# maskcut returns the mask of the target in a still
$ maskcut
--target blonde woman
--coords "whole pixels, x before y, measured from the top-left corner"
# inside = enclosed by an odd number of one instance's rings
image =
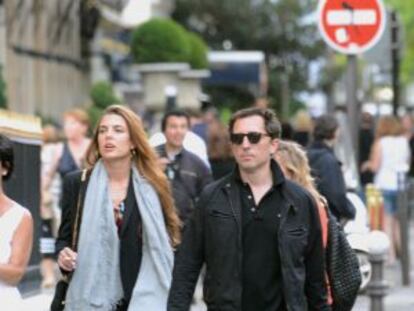
[[[279,141],[278,149],[274,157],[280,166],[286,178],[296,182],[307,190],[312,196],[317,204],[321,223],[322,233],[322,240],[324,248],[326,248],[328,239],[328,216],[325,207],[327,203],[326,199],[320,195],[315,186],[313,177],[311,176],[311,172],[306,153],[301,145],[297,143],[289,141],[283,141]],[[330,294],[328,298],[328,303],[332,305],[332,299]]]
[[[69,174],[64,178],[62,216],[62,222],[57,243],[59,268],[68,273],[74,271],[67,293],[65,311],[78,310],[165,310],[170,283],[173,264],[173,250],[180,241],[180,223],[174,207],[168,180],[158,165],[155,151],[150,147],[140,118],[126,106],[114,105],[107,108],[99,121],[86,156],[91,171],[82,205],[83,207],[77,252],[70,248],[72,216],[76,208],[80,184],[80,172]]]

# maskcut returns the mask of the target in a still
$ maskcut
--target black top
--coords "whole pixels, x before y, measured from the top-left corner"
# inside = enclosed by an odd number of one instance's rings
[[[414,177],[414,136],[412,136],[409,140],[409,144],[411,155],[411,160],[409,172],[409,176]]]
[[[304,147],[306,148],[308,146],[310,138],[310,135],[308,131],[295,131],[293,135],[292,140],[298,143]]]
[[[132,172],[128,189],[127,196],[124,202],[125,206],[125,213],[120,232],[120,263],[121,277],[124,293],[124,298],[128,304],[132,294],[133,289],[135,285],[141,264],[142,254],[142,222],[134,192],[132,180]]]
[[[119,232],[120,244],[120,270],[125,302],[123,307],[127,307],[140,270],[142,255],[142,223],[138,207],[134,193],[133,185],[131,176],[125,202],[125,212],[123,218],[122,225]],[[77,203],[81,185],[81,171],[76,171],[67,174],[63,181],[63,186],[61,202],[62,210],[62,220],[56,242],[56,256],[64,247],[71,247],[72,231]],[[84,205],[85,191],[81,198],[81,204]],[[82,216],[80,220],[82,224]],[[63,273],[68,273],[66,272],[62,270]],[[85,186],[87,187],[87,181]]]
[[[62,178],[68,173],[76,171],[80,169],[75,161],[67,143],[65,142],[63,146],[62,156],[61,157],[58,164],[57,170]]]
[[[361,167],[362,163],[363,163],[369,159],[372,145],[374,141],[374,137],[373,133],[371,129],[361,128],[359,132],[359,152],[358,167]],[[362,184],[362,185],[366,185],[368,183],[372,183],[373,181],[374,174],[370,171],[360,172],[360,180]]]
[[[243,247],[242,276],[242,311],[280,311],[285,310],[285,306],[282,287],[282,281],[280,257],[278,246],[278,237],[279,221],[281,216],[279,204],[274,204],[281,201],[281,195],[278,189],[283,179],[282,175],[279,176],[273,175],[273,185],[256,206],[250,186],[246,183],[243,183],[240,178],[236,176],[237,183],[240,187],[242,219],[242,243]]]

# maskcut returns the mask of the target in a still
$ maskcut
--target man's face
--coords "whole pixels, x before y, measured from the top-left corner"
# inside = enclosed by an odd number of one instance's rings
[[[165,127],[164,134],[166,138],[166,143],[172,147],[177,148],[182,148],[183,144],[184,138],[188,130],[188,121],[186,117],[182,116],[171,116],[167,118]]]
[[[252,173],[256,170],[268,165],[271,159],[271,155],[275,153],[277,149],[278,141],[277,139],[272,139],[266,132],[263,118],[259,116],[252,116],[239,119],[234,123],[232,134],[240,134],[257,133],[261,134],[257,143],[249,141],[248,137],[244,136],[242,142],[239,144],[232,142],[232,151],[241,171],[248,173]]]

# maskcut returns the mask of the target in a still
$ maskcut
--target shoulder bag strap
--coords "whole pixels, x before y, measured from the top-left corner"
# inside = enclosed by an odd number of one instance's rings
[[[87,180],[89,179],[90,171],[90,170],[85,169],[82,171],[81,180],[77,201],[76,212],[75,217],[73,225],[72,230],[71,249],[76,252],[78,243],[80,226],[81,224],[81,216],[83,209],[82,203],[84,195],[85,195],[87,184]],[[66,279],[68,283],[73,275],[73,271],[66,275]]]
[[[78,242],[80,226],[81,224],[81,216],[83,209],[82,203],[85,193],[87,184],[86,182],[88,175],[88,170],[84,169],[82,172],[81,178],[81,182],[77,200],[77,204],[76,211],[73,228],[72,235],[72,243],[71,247],[73,251],[76,251]]]

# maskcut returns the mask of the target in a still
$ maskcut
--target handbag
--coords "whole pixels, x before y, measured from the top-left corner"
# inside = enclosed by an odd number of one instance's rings
[[[88,176],[88,170],[84,169],[82,172],[80,189],[79,191],[75,216],[72,227],[71,249],[77,251],[77,247],[80,225],[81,221],[81,205],[82,199],[85,193],[86,187],[86,180]],[[66,295],[73,272],[72,272],[62,275],[61,279],[57,282],[53,299],[51,304],[50,311],[63,311],[65,307],[65,303]]]
[[[328,211],[328,216],[329,220],[328,225],[328,240],[326,257],[327,271],[333,300],[332,311],[350,311],[354,305],[362,280],[358,259],[354,251],[351,247],[341,226],[333,215]]]

